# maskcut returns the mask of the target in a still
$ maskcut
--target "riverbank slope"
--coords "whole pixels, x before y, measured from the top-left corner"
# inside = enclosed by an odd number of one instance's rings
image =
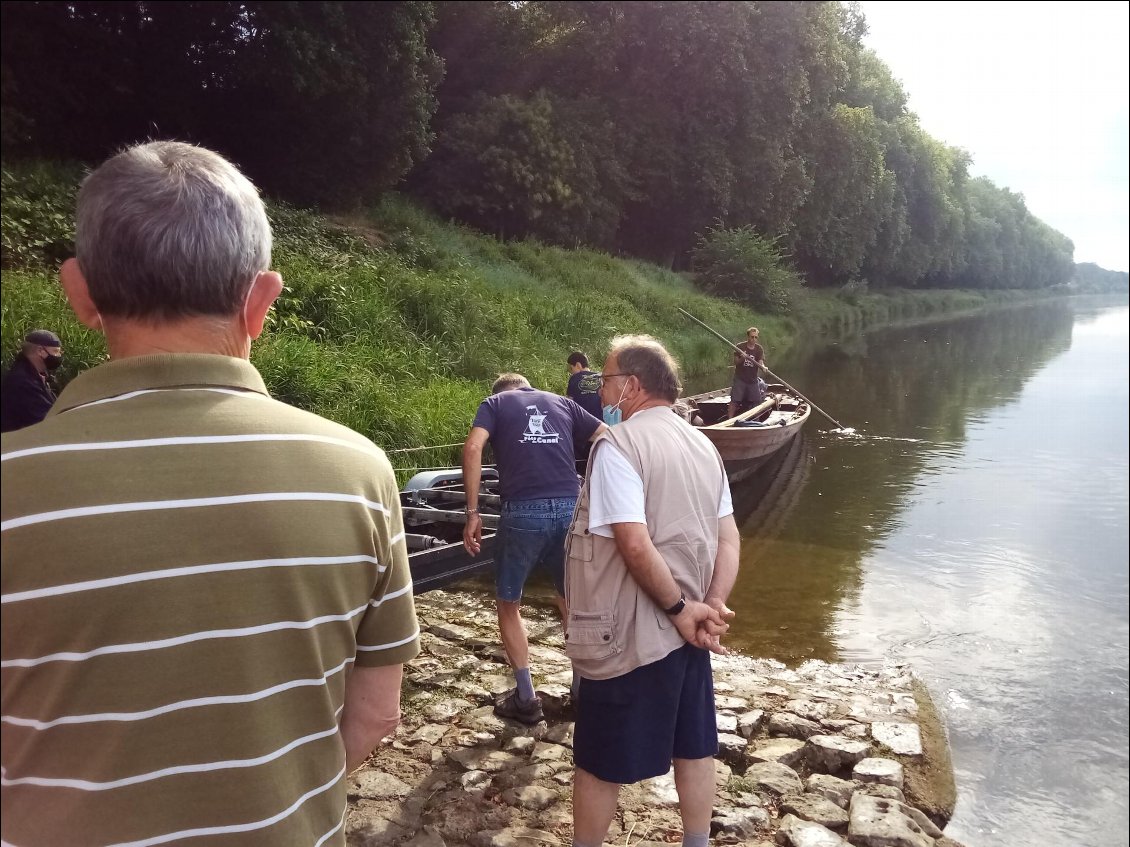
[[[523,241],[504,242],[440,220],[405,201],[391,196],[378,207],[331,219],[278,204],[269,204],[275,236],[274,263],[288,283],[252,356],[274,396],[352,427],[392,452],[390,457],[405,476],[411,468],[458,463],[457,446],[418,452],[417,446],[460,444],[491,381],[500,371],[521,371],[537,386],[563,392],[566,382],[565,358],[572,349],[587,350],[596,368],[611,336],[644,331],[660,337],[678,357],[687,376],[727,367],[730,355],[718,341],[678,312],[684,307],[730,338],[741,339],[748,325],[758,324],[770,355],[778,354],[798,339],[927,315],[946,314],[1034,296],[1028,291],[807,291],[789,316],[763,315],[697,291],[688,277],[641,261]],[[5,165],[3,171],[3,232],[2,343],[5,365],[29,328],[50,327],[62,336],[67,353],[62,382],[106,356],[100,336],[81,327],[72,316],[54,279],[58,263],[73,252],[73,202],[82,169],[75,165],[47,163]]]
[[[714,843],[830,847],[958,847],[942,833],[954,805],[953,775],[943,730],[924,689],[905,666],[869,667],[808,662],[793,671],[774,661],[727,655],[713,660],[720,748],[716,761],[718,787],[712,830]],[[491,608],[475,594],[435,592],[417,598],[424,652],[406,668],[403,726],[350,780],[347,838],[354,847],[378,847],[400,843],[418,847],[532,847],[569,844],[571,839],[572,713],[568,698],[571,671],[557,623],[549,609],[530,608],[531,664],[548,720],[532,728],[493,716],[491,702],[512,685]],[[634,847],[678,841],[681,831],[671,774],[625,788],[607,842]]]

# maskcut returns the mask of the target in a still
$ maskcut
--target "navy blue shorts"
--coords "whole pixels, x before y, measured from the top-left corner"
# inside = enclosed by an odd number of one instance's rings
[[[719,750],[711,668],[708,651],[686,644],[664,658],[619,677],[603,680],[581,679],[574,736],[574,760],[576,766],[607,782],[626,784],[666,774],[674,758],[699,759],[714,756]]]
[[[517,602],[521,599],[525,582],[534,568],[540,564],[548,570],[558,594],[564,596],[564,544],[571,522],[576,502],[576,498],[553,498],[545,499],[508,501],[503,504],[498,533],[499,552],[496,558],[496,597],[502,601]]]

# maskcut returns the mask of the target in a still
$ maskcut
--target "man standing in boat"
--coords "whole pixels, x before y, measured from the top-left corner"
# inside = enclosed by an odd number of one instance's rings
[[[763,398],[766,386],[759,376],[759,369],[767,369],[764,359],[764,351],[759,342],[759,329],[751,326],[747,331],[746,341],[738,344],[733,356],[735,370],[731,391],[731,397],[728,409],[728,417],[732,418],[744,410],[760,403]]]
[[[709,650],[722,651],[718,641],[733,614],[725,605],[737,575],[740,540],[721,458],[709,440],[671,410],[681,388],[675,361],[659,342],[647,335],[614,338],[603,368],[602,401],[622,412],[623,422],[594,441],[590,470],[581,492],[567,543],[566,584],[569,609],[566,650],[580,679],[574,739],[574,847],[600,847],[616,809],[620,785],[666,774],[673,763],[686,847],[707,847],[715,788],[714,759],[718,743]]]
[[[495,705],[495,714],[533,725],[544,719],[542,707],[533,687],[530,670],[528,639],[519,608],[525,582],[535,566],[543,565],[552,577],[561,610],[565,614],[563,595],[564,543],[580,487],[574,464],[574,442],[588,442],[607,427],[571,399],[532,388],[524,376],[514,373],[501,374],[479,408],[463,448],[463,478],[467,499],[463,546],[474,556],[481,550],[482,524],[478,504],[483,450],[488,440],[492,446],[498,469],[502,508],[498,532],[499,552],[496,561],[496,604],[500,633],[515,676],[516,687]]]

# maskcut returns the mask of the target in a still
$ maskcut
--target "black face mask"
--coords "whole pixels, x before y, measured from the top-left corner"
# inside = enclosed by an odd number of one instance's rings
[[[52,355],[54,354],[48,354],[44,360],[45,367],[50,371],[53,371],[59,368],[63,360],[62,356]]]

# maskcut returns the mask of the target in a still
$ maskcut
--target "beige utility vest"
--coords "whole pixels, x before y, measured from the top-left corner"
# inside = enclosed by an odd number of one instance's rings
[[[726,479],[720,456],[707,438],[665,406],[639,412],[607,431],[594,444],[586,477],[591,478],[592,461],[604,439],[618,447],[643,480],[648,534],[688,600],[702,601],[711,582],[718,545],[718,510]],[[608,679],[661,659],[685,643],[666,614],[633,579],[613,539],[589,532],[589,481],[584,482],[566,543],[566,594],[569,612],[566,651],[579,674],[589,679]]]

